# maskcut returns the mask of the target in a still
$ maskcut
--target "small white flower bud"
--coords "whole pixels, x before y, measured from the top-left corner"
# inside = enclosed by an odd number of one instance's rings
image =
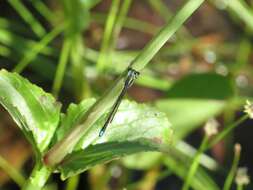
[[[234,147],[234,151],[236,155],[240,155],[241,151],[241,145],[238,143],[236,143]]]
[[[218,128],[219,124],[216,119],[212,118],[208,120],[205,125],[204,128],[206,135],[209,136],[209,137],[218,133]]]
[[[249,118],[253,119],[253,104],[248,100],[246,100],[246,105],[244,107],[244,111],[247,115],[248,113]]]
[[[246,185],[250,183],[250,179],[248,175],[247,174],[247,168],[245,167],[240,167],[239,169],[238,167],[237,173],[235,179],[237,185]]]

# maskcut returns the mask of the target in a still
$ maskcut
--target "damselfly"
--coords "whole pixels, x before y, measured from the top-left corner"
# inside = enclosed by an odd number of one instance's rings
[[[138,77],[139,74],[140,73],[131,68],[128,68],[128,70],[126,78],[124,84],[124,86],[121,92],[113,106],[111,112],[110,112],[108,117],[104,125],[100,131],[99,133],[99,137],[103,136],[104,133],[108,126],[112,121],[114,117],[123,98],[127,91],[127,89],[131,87],[135,79]]]

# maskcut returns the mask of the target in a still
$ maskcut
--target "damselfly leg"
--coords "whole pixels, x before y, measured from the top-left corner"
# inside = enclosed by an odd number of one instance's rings
[[[139,74],[140,73],[131,68],[129,68],[127,74],[125,81],[124,86],[120,94],[115,102],[109,115],[104,125],[100,131],[99,133],[99,137],[103,136],[104,133],[108,126],[112,121],[115,115],[122,100],[127,91],[127,89],[131,87],[135,79],[138,77]]]

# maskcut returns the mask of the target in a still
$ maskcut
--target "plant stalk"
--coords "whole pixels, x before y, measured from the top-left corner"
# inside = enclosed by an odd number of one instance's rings
[[[84,134],[86,129],[90,127],[111,107],[116,100],[124,86],[124,81],[127,74],[127,69],[114,83],[110,89],[94,104],[84,117],[83,122],[75,127],[60,141],[56,144],[48,151],[44,157],[45,164],[52,167],[60,163],[68,153],[72,152],[73,148]],[[205,1],[203,0],[189,0],[178,12],[162,29],[155,37],[154,39],[150,41],[147,45],[141,52],[133,61],[130,65],[131,68],[139,72],[144,68],[159,50],[166,42],[179,28],[187,18],[189,18],[194,11]]]
[[[23,190],[41,190],[45,185],[47,181],[50,176],[51,172],[51,170],[44,165],[40,163],[41,164],[36,164],[33,170],[31,175],[27,181],[27,182],[22,189]]]
[[[167,22],[167,23],[160,31],[145,47],[141,52],[130,65],[130,67],[139,72],[146,66],[155,55],[162,47],[168,40],[168,39],[172,37],[175,33],[183,24],[204,1],[205,0],[189,0],[178,12],[171,20]]]
[[[69,57],[71,44],[69,40],[67,39],[65,39],[64,42],[63,47],[61,51],[60,58],[56,71],[55,78],[53,84],[52,91],[53,95],[57,98],[63,81],[65,70]]]
[[[209,135],[205,135],[197,152],[194,158],[193,159],[193,160],[188,173],[182,189],[183,190],[188,190],[190,186],[192,180],[197,170],[199,165],[199,161],[201,156],[204,151],[204,149],[206,146],[208,142],[209,137],[207,136]]]
[[[114,27],[116,19],[120,4],[120,0],[113,0],[111,6],[108,17],[106,22],[105,29],[103,37],[103,41],[102,41],[100,53],[98,58],[97,67],[100,71],[103,71],[105,69],[107,58],[108,60],[108,53],[112,37]]]
[[[225,128],[224,128],[222,132],[221,132],[213,138],[209,144],[205,147],[205,151],[210,148],[212,147],[225,137],[227,134],[237,126],[247,119],[248,119],[248,115],[246,114],[245,114],[236,121]]]
[[[240,159],[241,147],[239,144],[236,144],[234,149],[235,149],[234,157],[233,161],[232,166],[225,181],[223,188],[223,190],[230,190],[233,182],[234,178],[235,177],[239,162]]]
[[[22,187],[25,182],[25,179],[18,170],[11,165],[11,163],[10,163],[1,156],[0,157],[0,167],[3,171],[7,173],[12,180],[21,187]]]

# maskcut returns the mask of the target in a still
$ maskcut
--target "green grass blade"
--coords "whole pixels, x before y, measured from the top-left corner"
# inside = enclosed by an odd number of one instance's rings
[[[90,87],[87,79],[85,74],[86,64],[87,60],[82,58],[82,51],[86,52],[86,48],[84,48],[82,39],[82,35],[80,34],[81,35],[76,35],[76,37],[72,40],[72,44],[70,56],[71,62],[71,72],[74,84],[72,86],[72,90],[74,90],[74,93],[77,101],[81,101],[82,99],[87,98],[91,96]]]
[[[253,15],[252,11],[249,7],[245,1],[237,0],[232,0],[234,1],[229,1],[228,6],[231,10],[235,12],[239,18],[243,20],[252,31],[253,29]]]
[[[61,50],[60,58],[56,71],[55,78],[53,84],[52,92],[55,97],[58,97],[59,92],[62,85],[63,80],[66,66],[68,61],[71,47],[71,44],[69,40],[67,39],[65,39],[63,45],[62,52]]]
[[[14,50],[23,54],[26,54],[26,52],[31,50],[35,45],[36,47],[37,42],[33,40],[25,38],[22,36],[12,32],[9,30],[0,28],[0,42],[5,45],[9,47],[13,50]],[[55,49],[47,46],[41,51],[41,54],[46,55],[54,55],[55,51]]]
[[[170,20],[169,19],[172,15],[169,11],[166,4],[161,0],[155,0],[157,1],[149,0],[148,1],[149,3],[153,9],[159,13],[162,18],[166,21]]]
[[[22,72],[29,64],[32,60],[33,61],[40,52],[55,38],[62,32],[64,28],[62,24],[61,26],[56,27],[50,32],[42,38],[42,40],[34,45],[34,47],[29,51],[27,51],[24,57],[16,66],[13,70],[13,72],[17,72],[18,73]]]
[[[232,166],[226,179],[224,185],[223,190],[230,190],[237,170],[240,158],[241,148],[240,144],[236,144],[234,147],[234,157],[233,161]]]
[[[216,144],[220,141],[228,134],[236,127],[247,119],[248,119],[248,115],[244,115],[237,120],[226,127],[214,137],[211,141],[205,148],[205,150],[206,150],[210,148]]]
[[[44,28],[39,22],[26,7],[22,4],[20,0],[8,0],[8,1],[10,4],[17,12],[23,19],[26,23],[28,23],[34,33],[39,37],[41,37],[45,35],[46,34],[46,30]]]
[[[108,62],[108,58],[110,57],[108,54],[109,49],[112,36],[113,32],[113,28],[115,24],[116,18],[118,11],[120,3],[120,0],[113,0],[111,6],[107,19],[104,31],[103,38],[102,42],[99,56],[98,60],[97,65],[98,70],[102,71],[103,70],[106,68],[106,63]]]
[[[10,178],[21,187],[24,185],[26,180],[25,179],[10,163],[1,156],[0,157],[0,168],[9,175]]]
[[[17,32],[24,34],[27,34],[29,31],[25,25],[10,19],[5,19],[7,18],[0,17],[0,28],[4,29],[8,29],[12,31]]]
[[[174,173],[180,178],[184,180],[186,175],[188,173],[192,158],[187,154],[186,154],[176,148],[172,147],[171,146],[169,155],[165,155],[164,158],[164,165],[168,167],[168,170],[172,171]],[[219,188],[209,175],[204,168],[198,166],[195,177],[192,179],[191,184],[192,189],[197,190],[219,190]]]
[[[49,22],[51,22],[54,17],[54,13],[42,2],[44,1],[36,0],[30,0],[30,1],[37,11]]]
[[[126,17],[123,26],[126,28],[138,31],[145,33],[151,34],[153,35],[161,28],[153,24],[140,20],[134,18]],[[105,19],[106,15],[102,13],[93,12],[92,14],[91,12],[91,20],[98,23],[103,24],[105,23]]]
[[[80,179],[80,175],[76,175],[72,177],[67,180],[67,182],[65,190],[75,190],[79,187],[78,186]]]
[[[206,145],[208,142],[208,137],[209,136],[205,135],[204,139],[203,139],[199,148],[196,154],[193,159],[192,163],[189,169],[189,171],[186,177],[184,184],[182,188],[182,190],[188,190],[191,185],[191,183],[197,170],[199,165],[199,161],[202,154]]]
[[[147,44],[143,50],[135,59],[131,64],[132,65],[129,66],[138,71],[141,71],[149,62],[154,56],[162,47],[167,41],[182,25],[204,1],[205,0],[189,0],[177,13],[162,29],[156,36],[155,38],[154,38]]]
[[[235,0],[229,1],[223,0],[223,2],[227,8],[234,12],[240,19],[244,21],[247,26],[252,30],[253,30],[253,15],[252,10],[247,4],[244,0]],[[215,5],[215,0],[214,3]],[[219,1],[218,3],[220,3]],[[216,6],[218,6],[217,4]]]
[[[0,56],[5,57],[9,57],[11,55],[12,51],[8,48],[0,44]]]
[[[116,45],[117,40],[121,31],[123,25],[125,21],[125,19],[127,15],[129,8],[132,2],[132,0],[124,0],[119,10],[119,13],[117,18],[115,24],[112,35],[111,45],[111,49],[114,49]]]
[[[148,0],[149,3],[154,10],[159,13],[162,18],[167,22],[172,16],[173,14],[169,9],[165,2],[164,2],[161,0],[155,0],[157,1],[152,0]],[[192,38],[189,32],[186,27],[183,26],[179,29],[177,37],[178,37],[182,39],[183,39],[187,37],[188,39],[191,38]]]

